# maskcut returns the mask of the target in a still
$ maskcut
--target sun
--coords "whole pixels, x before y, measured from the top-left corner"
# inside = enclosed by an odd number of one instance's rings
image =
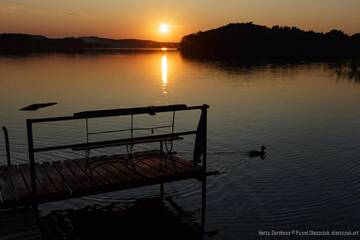
[[[169,32],[169,25],[167,24],[161,24],[159,29],[162,34],[165,34]]]

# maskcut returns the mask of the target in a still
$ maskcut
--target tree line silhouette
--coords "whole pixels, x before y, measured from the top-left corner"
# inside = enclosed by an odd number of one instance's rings
[[[40,52],[60,51],[65,52],[72,52],[80,50],[84,45],[83,41],[81,39],[71,38],[73,37],[68,38],[58,39],[50,39],[46,37],[38,35],[18,34],[9,34],[3,33],[5,34],[0,34],[0,53],[17,53]]]
[[[331,60],[360,57],[360,33],[350,36],[339,30],[332,30],[326,33],[320,33],[312,31],[304,31],[295,27],[283,27],[275,26],[271,28],[264,26],[257,25],[251,23],[234,23],[215,29],[203,32],[199,32],[188,35],[183,38],[180,44],[180,49],[183,56],[187,57],[207,59],[229,60],[250,61],[293,60]]]
[[[36,52],[81,52],[87,49],[100,48],[159,48],[163,47],[174,48],[178,48],[178,43],[169,42],[165,43],[147,40],[129,39],[119,39],[119,40],[95,37],[82,37],[76,38],[72,37],[55,39],[44,37],[46,36],[24,34],[4,33],[0,35],[0,53],[20,53],[18,54]]]

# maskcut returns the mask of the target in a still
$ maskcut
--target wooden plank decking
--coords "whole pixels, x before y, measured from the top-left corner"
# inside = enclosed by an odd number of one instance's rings
[[[42,203],[95,194],[156,184],[190,178],[198,178],[205,171],[200,167],[195,167],[191,162],[175,156],[170,159],[161,155],[160,151],[155,150],[134,154],[132,159],[127,165],[124,160],[124,155],[107,156],[92,158],[90,168],[86,166],[86,159],[80,159],[51,162],[45,162],[40,164],[36,164],[36,175],[37,203]],[[0,209],[19,206],[27,205],[32,203],[31,185],[29,165],[23,164],[21,165],[8,167],[4,166],[0,168]]]

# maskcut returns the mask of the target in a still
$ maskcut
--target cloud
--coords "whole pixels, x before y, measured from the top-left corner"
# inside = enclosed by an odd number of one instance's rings
[[[90,15],[85,13],[77,12],[62,11],[58,11],[59,14],[72,17],[81,18],[92,18],[94,17]]]
[[[85,19],[94,18],[94,16],[81,12],[77,12],[69,11],[61,9],[55,10],[57,9],[44,9],[31,7],[21,4],[16,3],[12,1],[8,1],[0,3],[0,13],[3,15],[12,15],[10,16],[19,15],[23,16],[28,15],[51,15],[61,17],[70,17],[74,18]]]
[[[11,4],[13,3],[6,4],[2,3],[4,4],[0,4],[0,12],[7,14],[15,14],[21,12],[22,12],[27,8],[23,5],[19,4]]]

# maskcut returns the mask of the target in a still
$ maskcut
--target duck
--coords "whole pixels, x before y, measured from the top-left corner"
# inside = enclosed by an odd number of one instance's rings
[[[264,146],[262,146],[261,149],[261,151],[251,151],[250,150],[249,155],[250,159],[252,157],[264,157],[265,155],[265,151],[266,147]]]

